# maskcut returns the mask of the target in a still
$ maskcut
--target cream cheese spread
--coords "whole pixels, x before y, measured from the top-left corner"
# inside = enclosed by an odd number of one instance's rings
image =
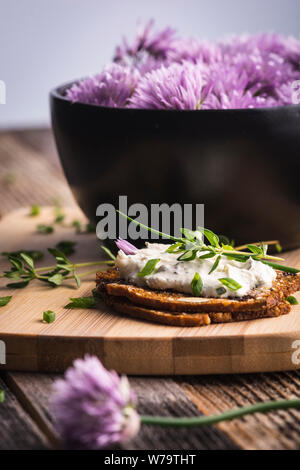
[[[150,244],[146,243],[146,247],[138,250],[134,254],[126,255],[121,249],[118,253],[115,264],[120,271],[121,278],[137,286],[148,287],[153,289],[164,290],[170,289],[174,291],[193,295],[191,284],[196,272],[200,275],[203,283],[201,297],[242,297],[248,294],[253,288],[260,287],[271,287],[272,283],[276,277],[276,271],[271,267],[259,261],[254,260],[250,258],[245,262],[241,262],[230,260],[226,257],[222,255],[217,268],[210,275],[209,273],[215,261],[217,256],[207,259],[201,259],[197,258],[191,261],[177,261],[179,254],[165,252],[170,245],[154,243]],[[145,266],[147,262],[152,259],[160,259],[156,266],[155,271],[144,277],[139,277],[138,274]],[[235,280],[241,287],[234,291],[223,285],[219,280],[221,278],[230,278]]]

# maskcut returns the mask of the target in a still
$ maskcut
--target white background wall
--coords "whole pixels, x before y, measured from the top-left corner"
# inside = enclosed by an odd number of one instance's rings
[[[299,36],[300,16],[300,0],[100,0],[0,0],[0,79],[5,81],[7,89],[7,101],[5,105],[0,104],[0,128],[42,125],[49,123],[48,93],[51,88],[65,81],[99,71],[105,63],[110,60],[115,46],[124,34],[132,36],[138,19],[145,21],[155,17],[157,26],[161,27],[169,25],[177,28],[182,35],[198,35],[203,38],[216,38],[231,33],[274,31]]]

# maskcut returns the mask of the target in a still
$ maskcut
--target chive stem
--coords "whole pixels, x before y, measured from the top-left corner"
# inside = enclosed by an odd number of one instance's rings
[[[266,413],[275,410],[285,410],[293,408],[300,408],[300,399],[292,399],[286,400],[270,401],[247,406],[227,411],[216,415],[185,418],[170,417],[150,416],[141,416],[141,421],[143,424],[164,426],[163,427],[169,426],[182,427],[180,426],[190,427],[217,424],[219,422],[231,420],[260,412],[261,413]]]

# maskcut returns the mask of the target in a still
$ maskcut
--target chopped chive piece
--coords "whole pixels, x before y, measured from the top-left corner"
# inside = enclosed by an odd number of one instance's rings
[[[219,287],[216,289],[216,293],[219,295],[224,295],[222,294],[226,293],[226,289],[223,287]]]
[[[38,224],[37,227],[37,232],[41,234],[48,234],[53,233],[54,230],[52,226],[50,225],[42,224]]]
[[[32,204],[29,214],[29,216],[34,217],[34,216],[38,216],[40,213],[40,206],[36,204],[34,204],[33,206]]]
[[[282,248],[280,244],[281,243],[277,243],[275,247],[277,252],[279,253],[282,252]]]
[[[203,287],[203,282],[198,272],[195,272],[194,277],[191,283],[191,288],[194,295],[194,296],[199,297],[201,294]]]
[[[263,260],[260,260],[261,262],[270,266],[274,268],[275,269],[290,273],[295,274],[300,272],[300,270],[292,267],[285,266],[275,263]]]
[[[82,223],[78,220],[73,220],[72,225],[75,229],[76,233],[79,233],[77,234],[81,233],[82,229]]]
[[[242,287],[238,282],[231,278],[219,278],[218,280],[225,286],[229,289],[233,291],[235,291],[241,288]]]
[[[10,301],[12,297],[13,296],[8,296],[4,297],[0,297],[0,307],[2,307],[8,304]]]
[[[5,400],[5,394],[4,390],[0,389],[0,403],[3,403]]]
[[[221,259],[221,258],[220,254],[216,259],[211,269],[208,274],[210,274],[217,269],[218,266]]]
[[[157,264],[160,260],[161,259],[152,259],[148,261],[142,270],[138,273],[138,277],[144,277],[149,275],[154,272],[155,269]]]
[[[43,312],[43,321],[47,323],[51,323],[55,321],[55,316],[56,318],[55,312],[51,311],[52,310],[48,310]]]
[[[291,296],[293,295],[289,296],[285,299],[292,305],[296,305],[299,304],[298,300],[293,296]]]

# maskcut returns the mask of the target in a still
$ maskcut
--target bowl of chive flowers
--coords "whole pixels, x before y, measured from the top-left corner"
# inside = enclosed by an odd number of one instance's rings
[[[300,39],[273,33],[233,36],[214,42],[195,37],[186,39],[169,27],[159,30],[151,22],[139,27],[134,39],[126,40],[116,47],[111,62],[94,75],[70,82],[54,89],[50,95],[53,129],[59,154],[69,183],[80,206],[91,220],[96,220],[96,207],[102,203],[111,203],[117,207],[119,195],[128,195],[128,204],[139,202],[147,206],[153,203],[205,203],[205,224],[219,233],[225,233],[239,243],[252,239],[280,239],[285,249],[300,246],[300,193],[298,189],[298,176],[300,169]]]

